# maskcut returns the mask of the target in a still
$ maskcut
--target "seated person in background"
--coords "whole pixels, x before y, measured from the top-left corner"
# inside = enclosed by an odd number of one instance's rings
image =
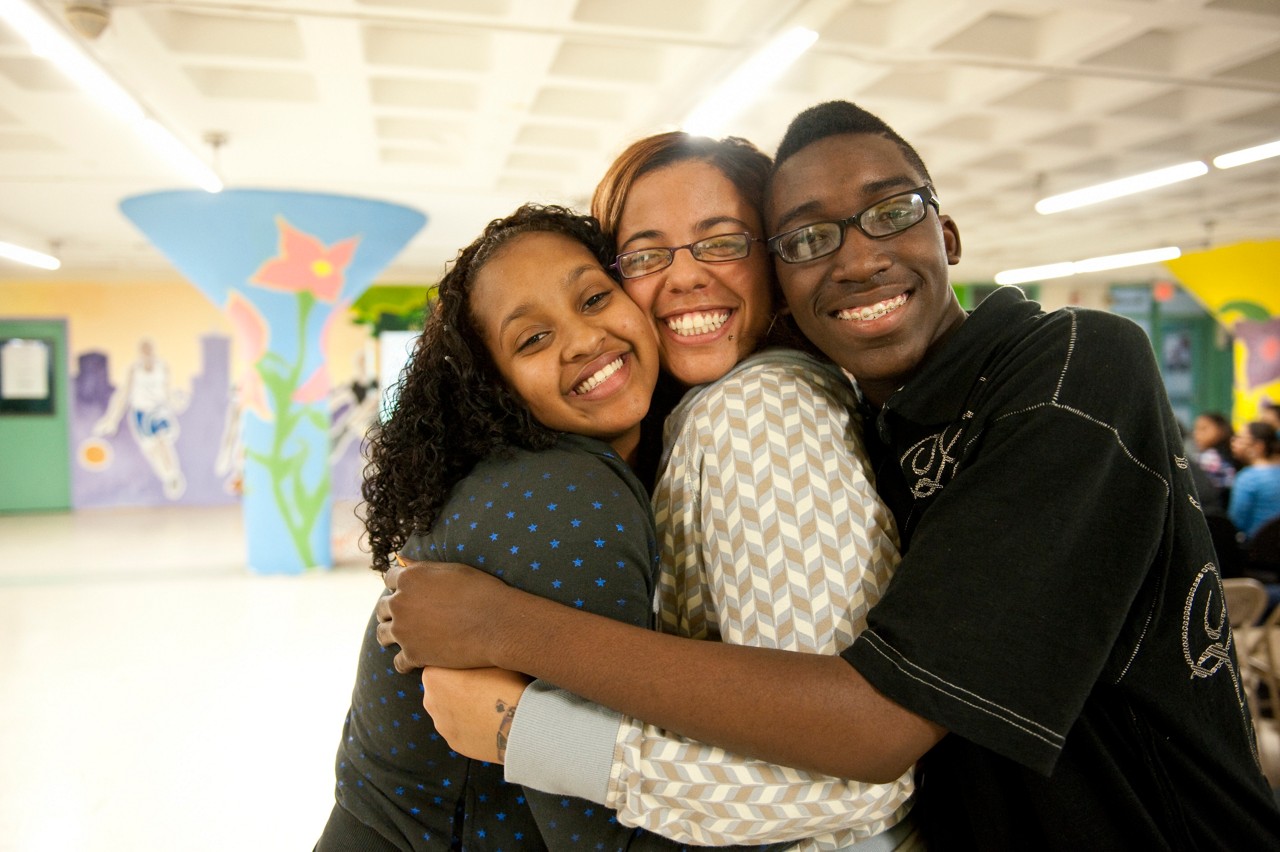
[[[1228,418],[1220,412],[1203,412],[1196,417],[1193,425],[1192,436],[1196,452],[1196,461],[1216,490],[1213,495],[1201,494],[1204,505],[1217,505],[1225,508],[1236,471],[1236,464],[1231,450],[1232,428]]]
[[[1246,424],[1233,438],[1231,445],[1237,459],[1245,465],[1236,475],[1228,506],[1228,515],[1247,542],[1269,521],[1280,516],[1280,439],[1270,425],[1261,421],[1254,421]]]
[[[1269,398],[1263,398],[1260,403],[1258,417],[1260,421],[1266,423],[1280,436],[1280,405]]]

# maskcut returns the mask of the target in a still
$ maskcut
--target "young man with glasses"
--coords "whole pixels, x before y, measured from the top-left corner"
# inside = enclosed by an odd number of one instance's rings
[[[887,780],[921,760],[920,801],[915,812],[936,848],[987,849],[1260,849],[1280,846],[1280,814],[1260,770],[1210,539],[1185,462],[1183,445],[1146,337],[1136,325],[1110,314],[1072,308],[1046,313],[1015,289],[1000,290],[967,316],[950,288],[947,269],[960,258],[959,229],[940,209],[927,171],[914,150],[882,121],[849,103],[835,102],[804,112],[791,124],[777,156],[769,206],[770,243],[791,312],[808,338],[855,378],[866,405],[866,435],[879,451],[877,486],[898,515],[904,559],[864,632],[841,657],[795,654],[646,635],[537,601],[456,568],[415,571],[388,579],[413,592],[399,603],[435,626],[430,641],[404,650],[405,663],[500,666],[532,673],[594,701],[692,737],[776,762],[862,780]]]

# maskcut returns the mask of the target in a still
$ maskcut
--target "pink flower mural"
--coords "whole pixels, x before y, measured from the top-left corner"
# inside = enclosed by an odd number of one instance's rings
[[[240,436],[243,449],[243,503],[250,569],[262,573],[294,573],[331,566],[330,414],[328,404],[330,384],[325,343],[334,322],[427,220],[419,211],[385,202],[324,194],[254,190],[228,190],[216,196],[190,191],[159,192],[124,200],[120,208],[197,288],[226,311],[233,327],[239,372]]]
[[[282,217],[276,217],[279,231],[279,255],[263,264],[251,278],[249,283],[286,292],[308,293],[322,302],[333,302],[342,290],[345,270],[359,245],[359,238],[344,239],[328,247],[320,240],[293,227]]]
[[[262,379],[257,366],[268,349],[270,331],[266,321],[256,307],[238,291],[234,290],[229,293],[225,308],[233,329],[233,338],[239,362],[248,366],[240,378],[237,395],[242,410],[252,412],[265,421],[273,420],[274,416],[267,402]]]

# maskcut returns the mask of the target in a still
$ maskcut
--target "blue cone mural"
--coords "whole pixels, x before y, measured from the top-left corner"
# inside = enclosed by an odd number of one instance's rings
[[[286,574],[331,567],[331,494],[330,490],[327,334],[331,324],[424,225],[427,217],[411,208],[368,199],[311,193],[230,189],[214,196],[200,191],[169,191],[131,197],[121,202],[121,210],[194,286],[228,314],[234,330],[239,379],[235,395],[242,427],[237,455],[243,467],[243,503],[249,567],[257,573]]]

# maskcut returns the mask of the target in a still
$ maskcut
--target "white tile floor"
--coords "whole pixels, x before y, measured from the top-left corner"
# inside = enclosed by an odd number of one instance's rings
[[[334,571],[299,577],[252,577],[244,568],[241,510],[232,508],[94,510],[69,513],[0,515],[0,849],[4,852],[170,852],[275,852],[311,849],[331,806],[334,752],[349,697],[360,636],[382,583],[354,550],[341,555]]]

